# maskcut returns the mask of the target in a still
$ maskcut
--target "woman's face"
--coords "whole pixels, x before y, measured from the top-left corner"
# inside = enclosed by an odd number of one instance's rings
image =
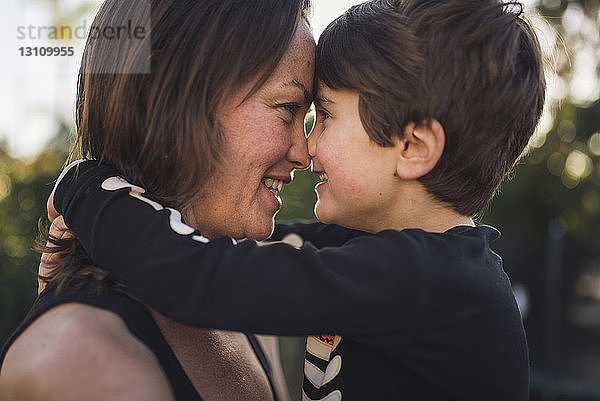
[[[280,191],[283,185],[291,181],[293,169],[305,169],[310,163],[304,129],[304,118],[312,100],[315,42],[306,23],[302,21],[297,30],[291,44],[281,61],[267,82],[251,97],[242,103],[243,99],[252,87],[254,82],[241,89],[217,114],[222,129],[224,142],[223,156],[218,169],[198,195],[184,211],[186,222],[198,229],[207,237],[227,235],[239,239],[245,238],[264,239],[271,235],[274,224],[274,216],[281,206]]]

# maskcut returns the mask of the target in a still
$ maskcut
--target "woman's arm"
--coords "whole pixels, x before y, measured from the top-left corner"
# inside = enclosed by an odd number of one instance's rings
[[[131,334],[124,322],[111,312],[80,304],[64,304],[48,311],[42,315],[17,338],[7,351],[0,374],[0,401],[100,401],[122,399],[156,401],[175,401],[170,385],[161,367],[152,351]]]
[[[300,249],[284,244],[276,244],[259,247],[255,241],[249,240],[236,244],[229,238],[220,238],[210,241],[196,231],[182,223],[178,212],[165,208],[143,196],[143,189],[126,183],[109,166],[95,166],[95,162],[82,163],[78,172],[70,171],[58,185],[54,201],[57,211],[63,214],[67,225],[76,232],[83,246],[98,265],[110,271],[114,278],[125,283],[133,293],[150,307],[173,319],[192,326],[270,334],[291,335],[328,333],[361,334],[406,329],[415,323],[419,308],[415,306],[422,298],[421,253],[418,240],[403,232],[385,231],[376,235],[362,236],[349,241],[343,247],[327,247],[319,250],[309,244]]]

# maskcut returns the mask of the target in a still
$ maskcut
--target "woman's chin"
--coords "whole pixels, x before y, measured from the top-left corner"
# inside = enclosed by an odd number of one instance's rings
[[[268,239],[273,234],[274,228],[274,218],[269,221],[262,224],[252,226],[247,229],[245,233],[245,238],[248,238],[260,241]]]

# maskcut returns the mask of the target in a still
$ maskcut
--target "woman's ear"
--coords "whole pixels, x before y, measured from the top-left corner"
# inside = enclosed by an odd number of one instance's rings
[[[437,164],[443,153],[445,142],[445,132],[441,124],[436,119],[423,122],[418,125],[411,123],[406,126],[403,138],[396,139],[397,156],[396,175],[401,178],[408,180],[413,180],[423,176],[430,172]]]

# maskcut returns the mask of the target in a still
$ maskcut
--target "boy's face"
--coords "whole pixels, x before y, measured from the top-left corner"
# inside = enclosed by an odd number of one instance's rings
[[[322,222],[333,223],[370,232],[375,232],[385,229],[391,218],[401,196],[399,180],[395,175],[398,151],[395,147],[382,147],[370,140],[361,123],[358,109],[359,97],[357,93],[346,90],[333,90],[320,82],[316,98],[317,120],[315,126],[308,139],[313,172],[321,174],[321,181],[315,188],[318,198],[315,208],[315,214]]]

